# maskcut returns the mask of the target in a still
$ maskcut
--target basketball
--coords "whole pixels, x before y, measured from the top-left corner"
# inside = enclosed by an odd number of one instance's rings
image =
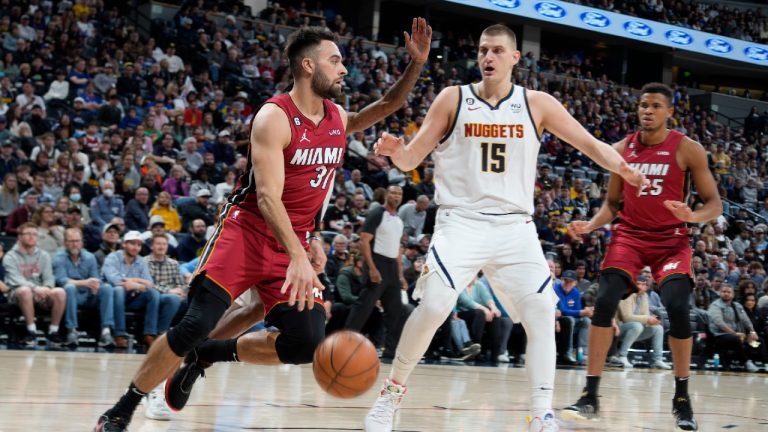
[[[319,386],[330,395],[341,398],[354,398],[364,393],[371,388],[377,379],[380,367],[380,363],[376,349],[368,339],[359,333],[347,330],[343,330],[332,334],[323,340],[314,352],[313,369],[314,376]]]

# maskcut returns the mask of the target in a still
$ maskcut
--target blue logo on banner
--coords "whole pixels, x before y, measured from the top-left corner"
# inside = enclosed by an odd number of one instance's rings
[[[584,12],[580,14],[581,21],[590,26],[598,28],[604,28],[609,26],[611,22],[609,18],[606,16],[597,12]]]
[[[732,45],[728,42],[724,40],[715,38],[710,38],[705,41],[705,46],[710,50],[714,52],[719,53],[725,54],[731,52],[733,49]]]
[[[746,48],[745,47],[744,52],[745,56],[753,60],[760,61],[768,61],[768,50],[760,47],[754,46],[750,46]]]
[[[534,5],[534,9],[541,15],[548,18],[560,19],[566,16],[566,10],[562,7],[554,3],[548,2],[540,2]]]
[[[678,45],[689,45],[693,43],[693,37],[687,33],[683,31],[679,30],[668,30],[665,34],[666,39],[671,42]]]
[[[648,25],[642,22],[638,21],[626,21],[623,26],[625,31],[630,34],[635,36],[644,37],[648,37],[653,33],[653,29]]]
[[[489,0],[489,2],[496,6],[507,9],[514,9],[520,6],[520,0]]]

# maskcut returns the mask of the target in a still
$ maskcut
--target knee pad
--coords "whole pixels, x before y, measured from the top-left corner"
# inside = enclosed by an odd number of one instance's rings
[[[532,335],[540,329],[549,333],[551,327],[551,333],[554,334],[555,308],[550,296],[543,293],[533,293],[526,296],[521,300],[519,305],[515,305],[522,323],[528,335]]]
[[[171,349],[177,356],[182,357],[206,339],[228,307],[228,303],[218,292],[223,292],[220,287],[204,277],[198,276],[194,282],[195,288],[195,294],[190,301],[187,312],[179,323],[167,332],[168,343]]]
[[[672,275],[662,281],[661,288],[661,293],[662,301],[666,309],[670,323],[670,328],[669,335],[678,339],[686,339],[691,336],[690,311],[690,305],[689,301],[692,288],[692,284],[690,278],[686,275]]]
[[[632,284],[629,278],[625,273],[614,270],[608,269],[600,275],[598,292],[596,297],[594,313],[590,324],[600,327],[611,327],[613,319],[616,313],[620,301],[627,293],[629,288]]]
[[[459,295],[457,291],[445,283],[441,277],[434,271],[418,279],[417,288],[421,299],[418,307],[423,320],[426,319],[435,323],[442,323],[451,312],[455,306]]]
[[[297,313],[295,321],[288,316],[283,319],[291,319],[292,324],[283,328],[275,341],[275,346],[278,357],[283,364],[304,364],[313,362],[314,351],[325,336],[325,310],[321,307],[316,306],[311,310],[306,310],[299,312],[294,308],[290,313]]]

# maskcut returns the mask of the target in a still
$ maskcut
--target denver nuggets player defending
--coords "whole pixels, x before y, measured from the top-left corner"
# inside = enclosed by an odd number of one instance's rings
[[[505,308],[520,318],[528,336],[526,365],[531,391],[531,415],[528,430],[554,431],[558,429],[551,407],[555,370],[555,297],[550,275],[532,219],[539,136],[545,128],[577,148],[603,166],[637,187],[647,182],[642,174],[625,163],[618,152],[591,136],[553,97],[541,92],[526,90],[511,83],[512,69],[520,59],[514,32],[501,24],[485,28],[479,40],[478,63],[484,78],[480,84],[445,88],[431,107],[419,132],[408,146],[399,138],[384,134],[375,147],[379,154],[390,156],[395,164],[404,171],[412,170],[434,149],[436,200],[440,207],[427,261],[416,290],[423,300],[405,324],[390,374],[377,400],[365,420],[365,431],[392,431],[395,411],[403,397],[408,376],[425,352],[434,333],[454,307],[458,296],[481,268],[485,272]]]

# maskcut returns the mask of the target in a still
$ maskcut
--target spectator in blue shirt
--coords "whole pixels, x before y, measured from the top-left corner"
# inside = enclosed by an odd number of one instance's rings
[[[593,307],[582,307],[581,298],[581,293],[576,289],[577,281],[576,271],[568,270],[562,273],[561,283],[555,283],[555,291],[559,299],[558,306],[561,316],[571,321],[571,327],[573,332],[578,332],[578,348],[586,352],[589,328],[591,324],[591,317],[593,313]],[[571,336],[566,353],[560,353],[569,361],[573,359],[571,352],[573,339]]]
[[[114,184],[110,181],[104,181],[101,187],[102,194],[93,199],[91,203],[91,218],[99,227],[103,227],[107,223],[116,217],[124,218],[125,214],[123,201],[115,196],[115,191]]]
[[[143,244],[140,233],[136,231],[130,231],[125,234],[123,241],[123,249],[109,254],[105,259],[102,271],[103,276],[106,281],[115,287],[118,299],[117,303],[118,307],[115,314],[115,332],[117,337],[123,337],[127,336],[125,321],[125,309],[132,310],[144,310],[145,315],[144,324],[144,342],[148,347],[152,344],[159,333],[158,322],[161,314],[164,322],[170,322],[177,308],[161,308],[160,299],[160,293],[154,286],[147,262],[139,254]],[[119,308],[122,303],[125,308]]]
[[[89,308],[99,308],[102,332],[99,342],[99,346],[113,346],[115,343],[110,330],[115,327],[115,291],[113,286],[103,282],[100,276],[95,256],[91,253],[83,249],[83,237],[80,228],[69,228],[64,232],[65,249],[58,252],[54,257],[53,266],[57,286],[62,286],[67,294],[67,299],[65,313],[65,325],[68,329],[67,345],[77,345],[78,341],[77,329],[78,325],[77,312],[78,306],[85,306]]]

